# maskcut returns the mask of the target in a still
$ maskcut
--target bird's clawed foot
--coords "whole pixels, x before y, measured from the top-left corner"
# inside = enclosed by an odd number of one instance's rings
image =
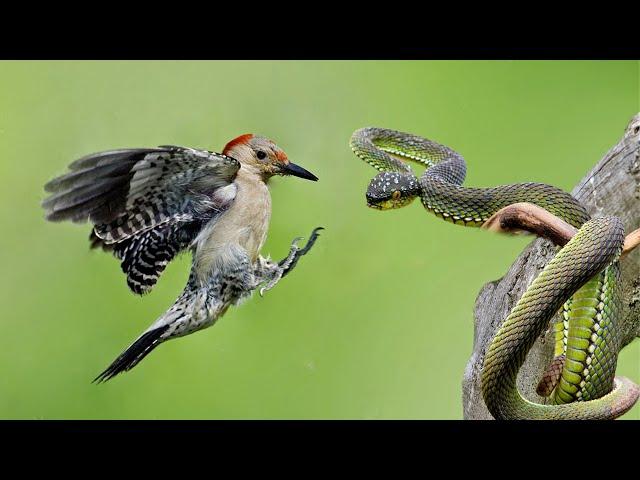
[[[260,296],[263,296],[264,292],[273,288],[279,281],[295,267],[299,259],[311,249],[315,243],[319,235],[319,231],[325,229],[322,227],[317,227],[312,232],[306,244],[302,249],[297,244],[303,237],[297,237],[292,241],[289,254],[275,266],[271,278],[268,283],[259,290]]]
[[[305,246],[301,249],[297,246],[297,242],[303,238],[299,237],[292,242],[289,255],[284,259],[279,262],[279,266],[283,269],[282,277],[283,277],[295,267],[300,258],[310,251],[319,236],[319,231],[325,229],[322,227],[316,227],[312,232]]]

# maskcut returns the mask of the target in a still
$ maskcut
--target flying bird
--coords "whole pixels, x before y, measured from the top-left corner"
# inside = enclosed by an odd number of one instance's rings
[[[186,287],[173,305],[144,332],[93,381],[102,382],[134,367],[162,342],[209,327],[232,306],[260,287],[260,295],[271,288],[295,267],[300,257],[307,253],[315,242],[322,227],[314,229],[304,249],[297,246],[298,238],[293,241],[287,257],[277,263],[259,254],[266,239],[271,213],[271,199],[267,184],[273,175],[290,175],[314,181],[319,179],[307,170],[289,161],[287,155],[273,141],[261,136],[246,134],[229,141],[221,153],[176,146],[111,150],[92,154],[75,161],[69,165],[69,172],[48,182],[44,190],[52,194],[42,202],[48,221],[90,222],[93,226],[90,236],[91,247],[111,252],[120,262],[129,287],[133,293],[141,295],[150,291],[169,262],[184,250],[192,252],[192,266]]]

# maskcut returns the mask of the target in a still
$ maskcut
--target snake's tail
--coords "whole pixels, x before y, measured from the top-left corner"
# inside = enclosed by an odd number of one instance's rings
[[[626,377],[614,377],[614,389],[609,393],[597,399],[588,401],[580,401],[562,405],[543,405],[531,402],[521,397],[519,393],[511,412],[513,419],[544,420],[612,420],[622,415],[632,408],[640,396],[640,387]]]
[[[555,357],[546,369],[541,378],[536,389],[536,393],[540,396],[545,397],[549,397],[559,382],[566,359],[566,355],[562,354]]]

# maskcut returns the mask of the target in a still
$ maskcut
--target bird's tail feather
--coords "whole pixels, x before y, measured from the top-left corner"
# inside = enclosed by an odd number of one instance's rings
[[[113,361],[111,365],[95,378],[93,382],[101,383],[109,380],[120,373],[130,370],[134,367],[147,355],[163,341],[162,336],[170,325],[167,324],[146,332],[140,336],[137,340]]]

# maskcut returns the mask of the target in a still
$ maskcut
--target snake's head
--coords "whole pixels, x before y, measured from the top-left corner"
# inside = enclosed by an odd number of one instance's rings
[[[370,183],[366,193],[367,205],[372,208],[382,210],[400,208],[412,202],[419,194],[420,189],[418,180],[414,175],[405,173],[395,172],[381,172],[374,177]]]

